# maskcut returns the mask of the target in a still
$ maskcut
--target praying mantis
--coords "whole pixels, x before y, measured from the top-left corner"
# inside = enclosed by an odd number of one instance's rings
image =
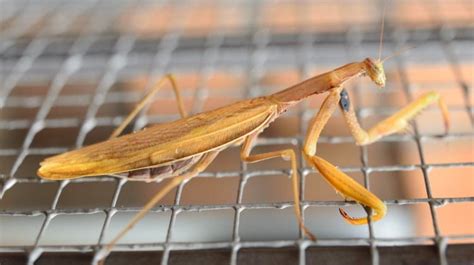
[[[317,154],[317,142],[322,130],[335,110],[339,107],[357,145],[366,145],[374,142],[385,136],[405,129],[409,121],[429,105],[437,103],[441,111],[446,130],[448,130],[450,121],[447,106],[438,92],[428,92],[367,131],[360,126],[348,93],[344,87],[350,81],[361,76],[367,76],[377,86],[381,88],[385,87],[386,79],[383,64],[385,60],[380,58],[381,47],[378,59],[367,58],[361,61],[347,64],[328,72],[313,77],[274,94],[245,100],[213,110],[191,116],[187,115],[179,89],[173,76],[167,75],[145,96],[112,134],[108,140],[48,158],[43,161],[37,173],[41,178],[53,180],[63,180],[89,176],[110,175],[136,180],[152,181],[170,178],[169,182],[137,213],[126,227],[106,246],[105,251],[110,252],[114,245],[153,207],[169,192],[181,183],[189,180],[205,170],[222,150],[234,145],[242,145],[240,156],[245,163],[253,163],[274,158],[281,158],[291,161],[291,179],[294,203],[294,212],[300,228],[309,239],[316,241],[316,237],[304,224],[300,207],[296,153],[293,149],[289,149],[257,154],[252,154],[252,148],[259,134],[269,126],[272,122],[289,109],[309,97],[324,93],[328,94],[318,112],[310,121],[302,150],[305,160],[320,173],[333,188],[346,199],[352,200],[372,210],[370,216],[357,218],[351,216],[340,207],[339,212],[348,223],[356,225],[366,224],[369,220],[376,221],[381,219],[386,215],[387,207],[378,197],[326,160]],[[166,81],[170,82],[176,97],[181,119],[167,123],[155,125],[134,133],[120,136],[124,129],[164,85]]]

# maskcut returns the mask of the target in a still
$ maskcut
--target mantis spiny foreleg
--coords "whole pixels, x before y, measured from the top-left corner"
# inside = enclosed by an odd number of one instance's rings
[[[320,110],[310,123],[304,146],[304,154],[307,161],[315,167],[331,186],[337,190],[345,199],[352,199],[363,205],[375,210],[375,215],[372,216],[372,220],[376,221],[384,216],[386,212],[386,205],[372,193],[347,175],[325,160],[316,155],[316,145],[321,132],[330,117],[336,108],[341,98],[342,87],[338,87],[331,91],[331,93],[325,100],[322,105]],[[353,224],[362,224],[367,223],[367,218],[351,218],[342,208],[340,211],[341,215],[349,222]]]

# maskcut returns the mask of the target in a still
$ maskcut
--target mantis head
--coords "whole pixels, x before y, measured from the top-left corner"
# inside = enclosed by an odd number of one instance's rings
[[[370,58],[366,58],[363,62],[365,67],[366,73],[371,79],[375,84],[381,88],[385,87],[386,78],[383,65],[383,61],[379,60],[374,61]]]

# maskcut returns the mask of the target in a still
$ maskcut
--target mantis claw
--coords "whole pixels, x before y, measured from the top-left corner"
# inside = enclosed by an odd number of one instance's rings
[[[339,207],[339,212],[344,219],[349,223],[353,225],[360,225],[367,224],[368,222],[368,218],[355,218],[350,216],[344,209],[340,208]],[[378,212],[377,211],[375,215],[371,215],[371,220],[373,221],[377,221],[381,219],[386,213],[386,207],[384,207],[383,213]],[[368,207],[371,209],[376,209],[378,208],[374,208]],[[383,206],[385,206],[384,203]]]
[[[370,216],[372,221],[377,221],[384,217],[387,211],[386,205],[376,196],[354,180],[331,164],[327,161],[317,156],[311,156],[307,158],[328,182],[335,189],[345,198],[350,198],[358,203],[371,209],[374,214]],[[355,225],[360,225],[368,223],[368,218],[365,217],[361,218],[356,218],[352,217],[343,209],[339,207],[339,211],[342,217],[349,223]]]
[[[343,208],[339,208],[339,212],[344,219],[348,220],[349,223],[349,220],[353,220],[354,218],[350,216],[349,215]]]

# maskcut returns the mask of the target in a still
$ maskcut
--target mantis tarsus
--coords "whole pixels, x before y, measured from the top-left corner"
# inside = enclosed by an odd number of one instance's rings
[[[259,134],[273,121],[290,108],[308,97],[325,92],[329,93],[315,117],[310,122],[303,148],[304,157],[344,198],[351,199],[373,210],[372,222],[383,218],[387,210],[385,204],[372,193],[327,161],[316,155],[316,147],[321,131],[338,105],[357,144],[362,145],[369,144],[384,136],[404,129],[410,120],[431,103],[439,103],[447,130],[449,126],[449,119],[447,107],[437,92],[428,92],[398,112],[366,131],[360,126],[344,84],[354,78],[365,74],[379,87],[384,87],[386,79],[383,66],[383,62],[380,58],[376,60],[368,58],[360,62],[350,63],[326,73],[314,77],[274,94],[242,101],[207,112],[191,116],[187,116],[176,82],[171,75],[166,75],[162,80],[135,108],[118,128],[114,131],[109,140],[51,157],[42,162],[37,174],[42,178],[59,180],[101,175],[117,175],[131,179],[141,179],[152,180],[166,178],[172,178],[134,217],[130,222],[105,248],[106,253],[156,204],[171,190],[182,182],[190,179],[206,169],[220,151],[232,145],[242,144],[240,155],[242,160],[248,163],[252,163],[278,157],[291,160],[291,176],[295,207],[295,215],[304,234],[313,240],[317,239],[305,226],[301,217],[296,156],[294,149],[289,149],[259,154],[251,154],[252,147]],[[166,80],[170,81],[175,92],[182,119],[173,122],[155,125],[135,133],[119,136],[123,130],[162,86]],[[368,222],[368,217],[353,218],[340,208],[341,216],[351,224],[364,224]]]

